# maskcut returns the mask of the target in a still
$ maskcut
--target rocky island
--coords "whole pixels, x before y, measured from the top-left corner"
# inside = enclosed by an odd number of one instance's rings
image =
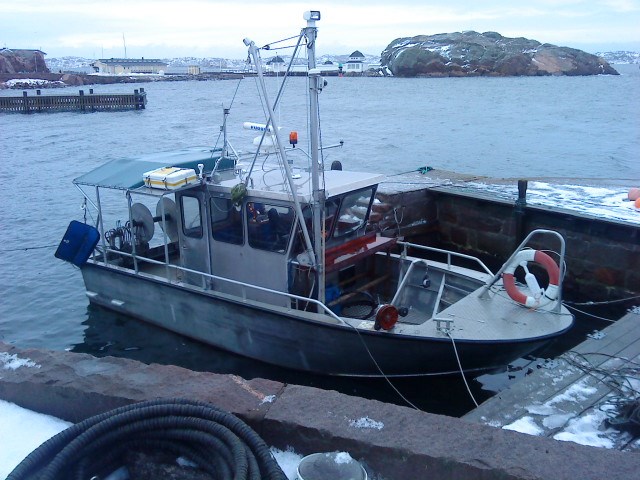
[[[480,33],[473,31],[460,32],[400,38],[391,42],[381,54],[381,64],[389,69],[393,75],[403,77],[426,76],[430,77],[469,76],[502,76],[595,75],[602,74],[619,75],[603,58],[577,49],[552,45],[521,37],[517,38],[507,38],[495,32]]]

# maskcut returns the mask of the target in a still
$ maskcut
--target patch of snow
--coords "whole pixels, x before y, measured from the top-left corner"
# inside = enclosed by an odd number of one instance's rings
[[[54,417],[33,412],[6,401],[0,400],[0,437],[6,440],[0,450],[0,478],[6,478],[11,471],[30,453],[47,440],[73,424]]]
[[[370,419],[369,417],[363,417],[356,420],[350,420],[348,424],[352,427],[364,429],[375,429],[380,430],[384,427],[384,423]]]
[[[336,464],[347,464],[353,462],[354,460],[350,455],[349,453],[345,452],[341,452],[337,453],[334,460]]]
[[[572,366],[565,371],[560,373],[556,373],[556,376],[553,376],[552,383],[554,385],[563,381],[564,381],[564,379],[568,377],[574,373],[574,370]]]
[[[4,84],[9,88],[26,88],[49,87],[54,86],[59,87],[63,87],[67,85],[63,82],[59,81],[52,81],[40,79],[30,79],[13,79],[7,80]]]
[[[524,417],[520,418],[508,425],[502,426],[503,429],[516,431],[518,432],[536,436],[539,436],[543,434],[543,429],[538,426],[535,422],[533,418],[529,416]]]
[[[551,415],[556,413],[556,409],[548,404],[538,404],[534,405],[526,406],[526,409],[529,413],[537,415]]]
[[[628,310],[629,313],[640,314],[640,306],[634,306]]]
[[[544,418],[542,422],[544,427],[550,429],[556,429],[562,427],[567,424],[567,422],[574,416],[571,414],[563,414],[557,413],[559,414],[552,414]]]
[[[590,414],[581,416],[570,421],[563,432],[554,435],[553,439],[564,441],[571,441],[578,444],[604,448],[614,448],[614,443],[611,439],[606,437],[606,431],[600,431],[599,427],[606,417],[606,413],[599,410],[595,410]]]
[[[9,354],[5,352],[0,352],[0,365],[1,363],[4,370],[15,370],[20,367],[41,368],[41,365],[37,364],[31,360],[27,358],[20,358],[15,354]]]
[[[589,398],[589,396],[597,392],[596,387],[590,387],[586,385],[586,379],[572,385],[564,392],[556,396],[547,402],[545,404],[550,406],[562,402],[574,402],[583,401]]]
[[[546,182],[532,181],[528,184],[526,203],[532,205],[553,207],[576,211],[593,216],[608,219],[625,221],[640,224],[640,209],[635,208],[634,202],[627,200],[628,189],[609,187],[594,187],[581,185],[563,184],[550,184]],[[509,198],[515,200],[517,196],[517,185],[490,184],[477,182],[469,182],[466,187],[490,193],[502,198]]]
[[[267,395],[269,396],[265,396],[261,402],[261,404],[269,403],[273,403],[275,401],[276,397],[276,395]]]
[[[284,451],[271,447],[270,449],[271,453],[289,480],[295,480],[298,478],[297,473],[297,469],[299,464],[303,457],[295,452],[292,447],[289,447]]]

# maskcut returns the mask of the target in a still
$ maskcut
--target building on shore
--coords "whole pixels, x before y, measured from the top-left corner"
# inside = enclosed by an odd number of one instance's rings
[[[164,74],[167,68],[167,63],[157,59],[146,59],[143,57],[139,59],[117,58],[101,59],[95,61],[91,65],[96,73],[117,75],[120,74]]]
[[[350,56],[345,66],[346,68],[345,74],[360,74],[364,72],[365,68],[364,64],[365,56],[360,51],[356,50]]]
[[[266,62],[265,68],[265,72],[275,74],[281,73],[285,72],[287,67],[283,58],[277,55]]]

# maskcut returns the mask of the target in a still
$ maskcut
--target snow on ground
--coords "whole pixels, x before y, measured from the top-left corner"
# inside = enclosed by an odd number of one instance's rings
[[[0,453],[0,478],[5,478],[25,457],[45,441],[71,425],[71,424],[57,418],[33,412],[8,402],[0,400],[0,438],[11,441],[4,441]]]
[[[640,224],[640,209],[636,208],[634,202],[628,200],[629,188],[613,187],[598,187],[582,185],[558,184],[536,181],[529,181],[526,199],[528,205],[550,207],[571,210],[591,216]],[[465,188],[493,194],[501,198],[517,200],[517,185],[494,184],[475,182],[465,183]]]
[[[8,88],[27,88],[50,87],[64,87],[67,85],[63,82],[59,81],[52,81],[40,79],[30,79],[12,79],[3,83]]]
[[[535,422],[533,418],[528,416],[520,418],[510,424],[503,426],[503,429],[509,430],[513,430],[518,432],[536,436],[542,435],[543,431]]]
[[[597,218],[640,225],[640,209],[635,207],[635,202],[628,199],[631,188],[640,188],[640,178],[636,180],[577,179],[565,180],[556,179],[540,180],[529,180],[527,185],[526,202],[527,206],[564,210]],[[381,185],[381,192],[386,188],[393,192],[405,190],[409,186],[413,189],[429,188],[445,190],[484,198],[504,200],[515,203],[518,198],[518,182],[514,179],[494,179],[481,177],[469,180],[465,175],[449,172],[441,172],[436,170],[426,175],[422,173],[408,172],[387,178]]]
[[[611,394],[606,396],[598,405],[577,416],[572,411],[571,403],[581,402],[598,391],[587,384],[588,379],[584,379],[542,404],[534,404],[526,407],[527,413],[532,414],[520,418],[508,425],[501,427],[505,429],[512,430],[531,435],[541,436],[550,431],[556,431],[552,438],[562,441],[569,441],[583,445],[612,449],[616,447],[616,439],[623,440],[630,435],[607,426],[605,420],[616,414],[613,402],[614,398]],[[629,380],[629,387],[633,389],[640,387],[640,382]],[[568,407],[569,412],[564,411]]]

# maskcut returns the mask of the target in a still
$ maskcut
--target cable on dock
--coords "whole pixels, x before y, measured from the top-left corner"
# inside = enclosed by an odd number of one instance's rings
[[[287,480],[285,475],[271,454],[269,448],[256,432],[235,416],[207,403],[178,398],[154,400],[130,405],[89,418],[59,433],[30,454],[8,475],[7,480],[24,480],[34,478],[42,480],[53,480],[61,478],[102,478],[122,468],[125,455],[131,452],[161,452],[184,458],[215,479]]]
[[[560,356],[565,362],[602,383],[618,395],[607,395],[598,406],[599,410],[606,414],[605,424],[612,428],[629,433],[632,437],[630,443],[640,437],[640,392],[634,385],[631,379],[640,380],[640,363],[619,356],[598,352],[582,353],[572,350]],[[588,355],[600,355],[608,358],[621,360],[634,366],[611,370],[595,365],[588,359]]]

